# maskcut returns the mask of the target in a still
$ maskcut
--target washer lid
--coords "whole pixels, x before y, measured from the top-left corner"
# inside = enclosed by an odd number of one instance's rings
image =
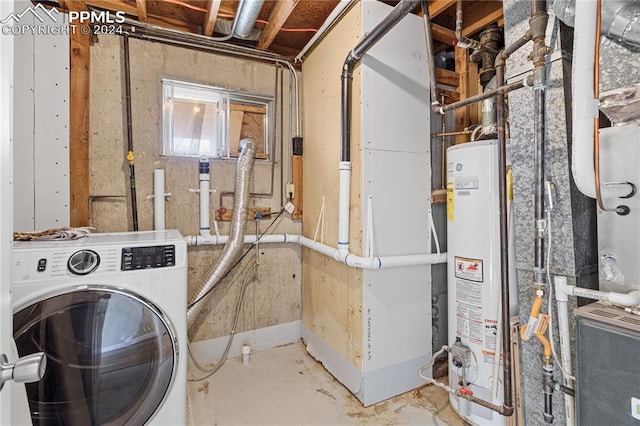
[[[57,295],[35,303],[14,314],[14,336],[20,355],[43,351],[47,354],[47,370],[42,381],[26,385],[33,423],[41,425],[61,425],[145,424],[161,405],[170,388],[177,364],[176,340],[170,325],[156,307],[147,301],[129,292],[99,287]]]

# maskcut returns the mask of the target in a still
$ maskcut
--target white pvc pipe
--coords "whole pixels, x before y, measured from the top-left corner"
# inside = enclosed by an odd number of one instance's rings
[[[598,114],[598,101],[594,97],[594,73],[597,1],[577,1],[575,7],[574,44],[572,74],[572,94],[573,98],[572,109],[573,130],[572,135],[573,140],[572,151],[572,171],[576,185],[581,192],[591,198],[595,198],[594,151],[594,120]]]
[[[313,240],[304,236],[293,234],[270,234],[260,237],[260,243],[295,243],[308,248],[349,266],[364,269],[376,269],[446,263],[447,259],[447,253],[405,255],[401,256],[371,257],[365,257],[359,256],[349,253],[344,254],[341,250]],[[184,237],[188,245],[221,245],[226,243],[228,236],[203,235]],[[254,235],[245,235],[243,242],[246,244],[252,244],[256,243],[258,236]]]
[[[640,291],[636,290],[626,293],[605,292],[572,286],[566,284],[566,278],[563,280],[555,280],[556,286],[556,292],[560,293],[561,292],[567,295],[574,296],[583,297],[596,300],[606,301],[616,305],[628,307],[640,306]]]
[[[345,11],[355,0],[341,0],[332,11],[326,19],[322,25],[314,35],[295,58],[295,61],[298,62],[302,60],[306,52],[313,47],[320,38],[323,37],[326,32],[333,24]]]
[[[556,296],[558,316],[558,323],[560,347],[560,359],[563,369],[563,384],[568,387],[572,385],[571,380],[565,372],[571,373],[572,369],[571,354],[568,307],[568,299],[567,294],[557,290],[558,286],[567,286],[566,281],[566,277],[562,276],[555,276],[554,281],[556,288]],[[574,397],[565,393],[564,396],[565,412],[566,426],[575,426],[575,408]]]
[[[600,39],[596,34],[597,1],[575,1],[575,12],[574,39],[572,76],[572,94],[573,98],[572,109],[573,126],[572,131],[572,172],[577,188],[584,194],[592,198],[596,197],[594,162],[594,119],[599,115],[599,100],[595,99],[594,86],[595,42]],[[626,185],[602,185],[601,190],[602,198],[612,198],[629,195],[629,187]]]
[[[340,171],[339,180],[339,196],[338,219],[338,248],[341,252],[342,255],[346,256],[349,252],[350,202],[351,161],[341,161],[339,167]]]
[[[201,235],[210,235],[210,212],[210,173],[199,173],[199,184],[200,206],[200,226],[199,230]]]
[[[153,174],[154,180],[154,230],[165,230],[165,171],[162,169],[155,169]]]

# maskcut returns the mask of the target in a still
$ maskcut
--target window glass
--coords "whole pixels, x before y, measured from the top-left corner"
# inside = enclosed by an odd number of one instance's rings
[[[220,158],[237,157],[239,141],[244,138],[250,138],[256,143],[256,159],[269,159],[270,143],[274,129],[272,109],[273,97],[245,93],[209,86],[173,80],[163,79],[163,155]]]

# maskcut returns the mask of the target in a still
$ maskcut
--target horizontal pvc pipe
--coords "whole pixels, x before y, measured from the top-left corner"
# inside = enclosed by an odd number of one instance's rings
[[[568,285],[567,286],[565,277],[558,277],[554,280],[556,287],[556,292],[568,295],[587,298],[597,300],[606,301],[616,305],[628,307],[636,306],[640,306],[640,291],[635,290],[628,293],[605,292]],[[562,296],[558,295],[556,297],[558,301],[563,301]]]
[[[447,253],[403,255],[402,256],[366,257],[358,256],[327,245],[297,234],[271,234],[262,236],[252,235],[245,235],[243,242],[246,244],[255,244],[258,238],[260,243],[296,243],[347,265],[348,266],[363,269],[375,269],[447,263]],[[226,243],[228,236],[203,235],[185,237],[187,244],[191,246],[202,245],[221,245]]]

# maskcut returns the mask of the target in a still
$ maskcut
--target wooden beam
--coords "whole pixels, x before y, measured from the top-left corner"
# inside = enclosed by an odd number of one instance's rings
[[[138,20],[146,23],[148,19],[147,14],[146,0],[136,0],[137,12]]]
[[[456,40],[456,36],[454,31],[436,24],[432,24],[432,39],[444,43],[449,46],[452,46],[455,40]]]
[[[85,0],[85,2],[88,6],[92,6],[108,10],[117,11],[123,11],[128,14],[134,16],[138,17],[138,8],[136,4],[122,0]]]
[[[240,111],[244,112],[262,114],[266,114],[267,110],[266,107],[262,107],[242,104],[232,103],[230,103],[229,106],[230,111]]]
[[[456,3],[456,0],[431,0],[428,5],[429,16],[432,18],[437,16]]]
[[[459,101],[460,100],[460,96],[457,92],[441,88],[437,88],[437,94],[438,98],[442,103],[442,98],[444,95],[444,104],[447,104]]]
[[[463,20],[463,28],[462,33],[466,36],[470,36],[490,24],[498,22],[503,18],[503,6],[501,1],[480,1],[482,2],[477,2],[464,9]]]
[[[435,69],[436,83],[449,86],[457,87],[459,83],[459,76],[456,72],[436,67]]]
[[[282,0],[275,2],[268,19],[268,23],[262,31],[262,34],[258,43],[257,48],[260,49],[265,50],[269,47],[288,18],[297,5],[299,0]]]
[[[119,0],[85,0],[86,5],[96,7],[102,9],[114,11],[123,11],[127,14],[140,18],[138,15],[138,7],[130,2]],[[190,32],[196,32],[196,28],[200,28],[198,24],[191,24],[177,19],[152,15],[147,14],[147,22],[151,24],[162,26],[167,28]],[[77,0],[67,0],[67,3],[74,1],[79,1]]]
[[[69,119],[70,123],[69,136],[70,220],[71,227],[89,226],[89,120],[90,98],[90,35],[80,31],[70,32],[70,86]],[[84,2],[67,0],[64,5],[69,10],[84,10]]]
[[[207,0],[207,12],[205,15],[203,23],[203,34],[209,36],[213,34],[214,29],[221,2],[221,0]]]

